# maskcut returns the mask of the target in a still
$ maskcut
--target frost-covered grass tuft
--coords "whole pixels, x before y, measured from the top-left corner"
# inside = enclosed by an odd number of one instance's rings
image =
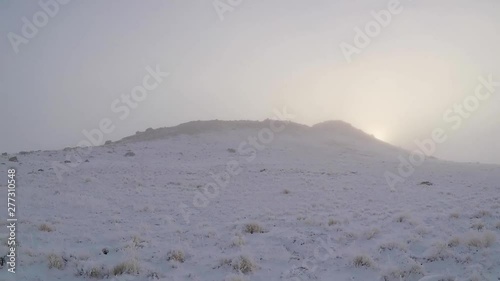
[[[250,223],[245,225],[244,232],[251,234],[258,233],[263,233],[265,232],[263,228],[257,223]]]
[[[388,242],[380,245],[379,248],[380,251],[388,251],[399,250],[405,252],[406,252],[407,248],[404,244],[396,242]]]
[[[485,217],[491,217],[491,213],[490,212],[485,210],[480,210],[482,211],[479,211],[474,214],[473,214],[472,218],[476,218],[479,219]]]
[[[377,228],[373,228],[369,230],[364,233],[363,235],[367,240],[371,240],[372,239],[380,233],[380,230]]]
[[[329,219],[328,224],[330,226],[336,225],[341,223],[340,221],[333,219]]]
[[[183,263],[185,260],[185,255],[183,251],[179,250],[173,250],[168,253],[168,257],[167,260],[170,261],[175,261],[181,263]]]
[[[234,237],[232,241],[232,246],[241,246],[245,244],[246,243],[243,237],[239,235],[238,235]]]
[[[419,235],[423,237],[424,236],[430,232],[428,228],[422,226],[415,228],[415,232]]]
[[[382,280],[385,281],[390,281],[411,280],[419,280],[420,278],[421,277],[425,275],[425,271],[422,265],[415,263],[417,262],[412,262],[411,264],[404,266],[400,268],[395,268],[387,270],[382,274]]]
[[[483,230],[485,228],[485,224],[482,222],[476,222],[472,224],[471,227],[471,228],[476,230],[479,231]]]
[[[459,237],[455,237],[453,238],[449,241],[447,245],[449,248],[453,248],[459,246],[461,242],[461,239]]]
[[[99,267],[95,266],[97,267],[93,267],[88,271],[87,271],[85,275],[91,278],[104,278],[109,275],[108,271],[103,267]]]
[[[246,256],[240,256],[239,258],[233,259],[232,264],[233,269],[244,274],[248,274],[253,272],[257,269],[257,265],[256,264],[250,257]]]
[[[50,269],[55,268],[60,270],[64,269],[65,265],[65,263],[64,259],[60,256],[53,253],[52,253],[47,256],[48,264],[48,266]]]
[[[134,235],[132,238],[131,242],[131,246],[134,248],[143,248],[146,241],[139,236],[138,235]]]
[[[93,279],[103,279],[109,277],[110,273],[109,269],[108,269],[104,266],[93,265],[85,263],[77,265],[77,275],[82,276]]]
[[[131,274],[139,274],[140,270],[139,264],[137,260],[133,259],[117,264],[119,265],[114,266],[112,271],[113,275],[118,276],[116,275]]]
[[[38,229],[41,231],[47,232],[51,232],[55,230],[54,227],[53,227],[48,224],[44,223],[40,225]]]
[[[481,233],[477,233],[469,234],[467,238],[466,243],[469,247],[480,248],[487,248],[491,246],[495,243],[496,239],[496,234],[490,231],[486,231],[488,232]]]
[[[372,258],[366,255],[359,255],[355,257],[354,258],[352,262],[355,267],[363,267],[370,268],[375,267],[375,263]]]
[[[453,254],[450,250],[448,246],[448,244],[442,243],[436,243],[430,247],[427,251],[425,251],[424,255],[429,262],[440,261],[444,260],[453,256]]]
[[[396,215],[395,221],[399,223],[402,223],[407,222],[411,219],[410,218],[408,214],[401,214],[397,216]]]

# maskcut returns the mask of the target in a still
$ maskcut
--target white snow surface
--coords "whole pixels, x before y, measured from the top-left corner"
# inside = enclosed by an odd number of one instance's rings
[[[286,122],[284,131],[275,133],[271,141],[263,132],[270,132],[270,119],[262,122],[242,121],[192,122],[175,127],[147,131],[114,143],[87,149],[68,149],[57,151],[38,151],[0,157],[2,185],[7,182],[7,168],[17,168],[17,258],[16,275],[8,273],[6,264],[0,270],[0,280],[193,280],[208,281],[331,280],[335,281],[412,280],[500,280],[500,249],[498,239],[500,232],[500,166],[456,163],[429,158],[403,183],[391,190],[383,173],[390,171],[397,174],[398,156],[408,157],[407,152],[380,141],[342,122],[328,122],[312,127]],[[5,215],[2,223],[0,255],[7,254],[7,192],[4,188],[0,208]],[[114,268],[123,261],[133,265],[128,273],[114,275]],[[240,172],[219,179],[227,184],[218,184],[215,179],[229,168]],[[76,151],[91,152],[80,159],[68,156]],[[259,146],[252,154],[249,139],[257,138]],[[260,227],[262,231],[247,233],[248,223]],[[64,165],[65,170],[60,181],[55,171]],[[52,231],[41,230],[41,224],[47,224]],[[17,156],[19,162],[8,162],[11,156]],[[259,134],[267,139],[265,144],[259,141]],[[132,151],[135,156],[124,156]],[[433,185],[421,185],[427,181]]]

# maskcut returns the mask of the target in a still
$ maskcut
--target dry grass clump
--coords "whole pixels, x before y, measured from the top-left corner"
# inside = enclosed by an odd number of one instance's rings
[[[385,272],[382,277],[384,281],[394,281],[407,280],[411,278],[420,277],[425,275],[425,271],[422,265],[415,263],[410,264],[412,265],[407,266],[407,268],[399,268],[391,269]],[[413,280],[417,280],[415,279],[410,279]]]
[[[467,245],[470,247],[483,248],[483,242],[481,238],[477,237],[472,237],[474,238],[470,238],[467,242]]]
[[[65,260],[60,256],[53,253],[52,253],[47,256],[48,264],[49,269],[55,268],[60,270],[64,269],[65,265]]]
[[[409,276],[414,275],[425,275],[425,271],[423,266],[420,264],[414,263],[406,271]]]
[[[232,241],[232,246],[241,246],[245,244],[246,243],[243,237],[239,235],[238,235],[234,237]]]
[[[372,258],[366,255],[359,255],[355,257],[354,258],[352,262],[355,267],[362,267],[371,268],[375,267],[375,263],[372,259]]]
[[[257,269],[257,265],[256,264],[250,257],[244,256],[239,256],[241,257],[232,260],[232,265],[233,269],[244,274],[248,274],[253,272]]]
[[[444,260],[453,256],[452,252],[450,252],[448,245],[449,244],[441,243],[436,243],[423,254],[426,256],[427,261],[431,262]]]
[[[429,229],[423,226],[420,226],[416,228],[415,231],[418,235],[422,237],[429,233],[430,232]]]
[[[82,276],[83,276],[94,279],[101,279],[109,277],[110,273],[108,269],[103,266],[93,266],[87,267],[77,266],[77,275]]]
[[[476,218],[479,219],[485,217],[491,217],[491,213],[490,212],[485,210],[480,210],[482,211],[479,211],[474,214],[473,214],[472,218]]]
[[[168,253],[168,257],[167,260],[170,261],[172,260],[177,262],[182,263],[185,261],[185,255],[183,251],[179,250],[173,250]]]
[[[447,246],[450,248],[456,247],[460,245],[461,241],[459,237],[455,237],[453,238],[448,242]]]
[[[259,224],[255,223],[250,223],[245,225],[244,232],[247,233],[253,234],[256,233],[263,233],[265,232],[263,228]]]
[[[475,222],[477,223],[473,223],[471,226],[471,228],[476,230],[479,231],[483,230],[485,228],[485,224],[482,222]]]
[[[405,252],[407,251],[406,245],[396,242],[388,242],[380,245],[379,248],[380,251],[386,251],[399,250]]]
[[[380,233],[380,230],[377,228],[373,228],[373,229],[366,231],[363,235],[367,240],[371,240],[372,239]]]
[[[492,232],[488,231],[481,234],[477,233],[469,235],[468,240],[467,238],[466,243],[469,247],[482,248],[487,248],[491,246],[495,243],[496,239],[496,235]]]
[[[44,223],[40,225],[38,229],[41,231],[47,232],[51,232],[55,230],[54,227],[51,226],[45,223]]]
[[[130,246],[134,248],[143,248],[146,241],[137,235],[134,235],[132,238],[131,243],[130,241]]]
[[[89,271],[87,271],[85,275],[91,278],[96,278],[96,279],[100,278],[104,278],[109,275],[108,271],[103,267],[99,267],[97,266],[89,269]]]
[[[401,223],[408,222],[410,219],[409,215],[405,214],[401,214],[397,216],[396,215],[395,221],[399,223]]]
[[[330,226],[336,225],[341,223],[340,221],[333,219],[329,219],[328,224]]]
[[[131,274],[139,274],[140,269],[139,264],[137,260],[133,259],[134,260],[131,260],[120,263],[114,267],[112,271],[113,275],[118,276],[116,275]]]
[[[219,260],[219,265],[214,268],[215,270],[215,268],[219,268],[225,266],[231,266],[232,262],[232,259],[228,258],[223,258]]]

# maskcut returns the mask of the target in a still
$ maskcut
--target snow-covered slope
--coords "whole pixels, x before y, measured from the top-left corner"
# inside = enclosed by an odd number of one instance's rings
[[[16,155],[19,162],[8,162],[10,156],[0,156],[0,165],[5,168],[0,177],[2,183],[7,181],[5,169],[17,167],[18,183],[18,267],[15,276],[7,272],[5,264],[0,271],[0,280],[83,280],[92,278],[112,280],[335,280],[483,280],[500,280],[500,248],[497,238],[500,233],[500,167],[491,165],[461,164],[429,159],[395,189],[390,188],[384,175],[388,171],[396,172],[400,163],[398,156],[406,152],[375,139],[343,122],[328,122],[311,127],[292,123],[267,120],[263,122],[245,121],[196,121],[174,127],[146,131],[114,143],[86,150],[42,151]],[[6,222],[2,222],[2,240],[6,240]],[[6,214],[6,200],[1,200],[0,209]],[[2,241],[1,256],[7,253],[6,243]],[[80,151],[81,163],[72,153]]]

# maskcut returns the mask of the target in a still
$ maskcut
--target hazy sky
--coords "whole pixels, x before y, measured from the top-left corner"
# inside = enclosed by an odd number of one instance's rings
[[[0,151],[16,152],[22,150],[55,149],[76,145],[86,138],[81,131],[96,129],[103,118],[110,119],[114,131],[105,134],[105,139],[116,140],[149,127],[171,126],[193,120],[224,119],[246,119],[261,120],[272,116],[273,109],[285,106],[297,116],[293,121],[311,125],[325,120],[340,119],[396,145],[413,150],[413,140],[430,137],[434,128],[444,128],[449,140],[438,146],[437,157],[453,160],[500,163],[500,86],[489,97],[482,100],[472,98],[478,86],[480,76],[500,82],[500,0],[467,1],[461,0],[401,0],[397,9],[379,30],[372,31],[368,44],[355,44],[356,26],[362,30],[374,20],[373,11],[388,10],[391,1],[331,0],[283,0],[155,1],[90,1],[76,0],[63,4],[46,0],[36,1],[0,0],[0,93],[2,105],[0,115]],[[143,86],[143,80],[148,80],[148,95],[133,108],[120,98]],[[148,67],[171,74],[159,83],[149,77]],[[349,63],[340,46],[343,42],[357,48]],[[454,106],[465,100],[474,111],[459,114]],[[35,20],[40,26],[35,33],[26,26],[24,16],[31,26]],[[44,11],[39,3],[47,3],[51,15],[44,19]],[[126,115],[125,104],[131,111]]]

